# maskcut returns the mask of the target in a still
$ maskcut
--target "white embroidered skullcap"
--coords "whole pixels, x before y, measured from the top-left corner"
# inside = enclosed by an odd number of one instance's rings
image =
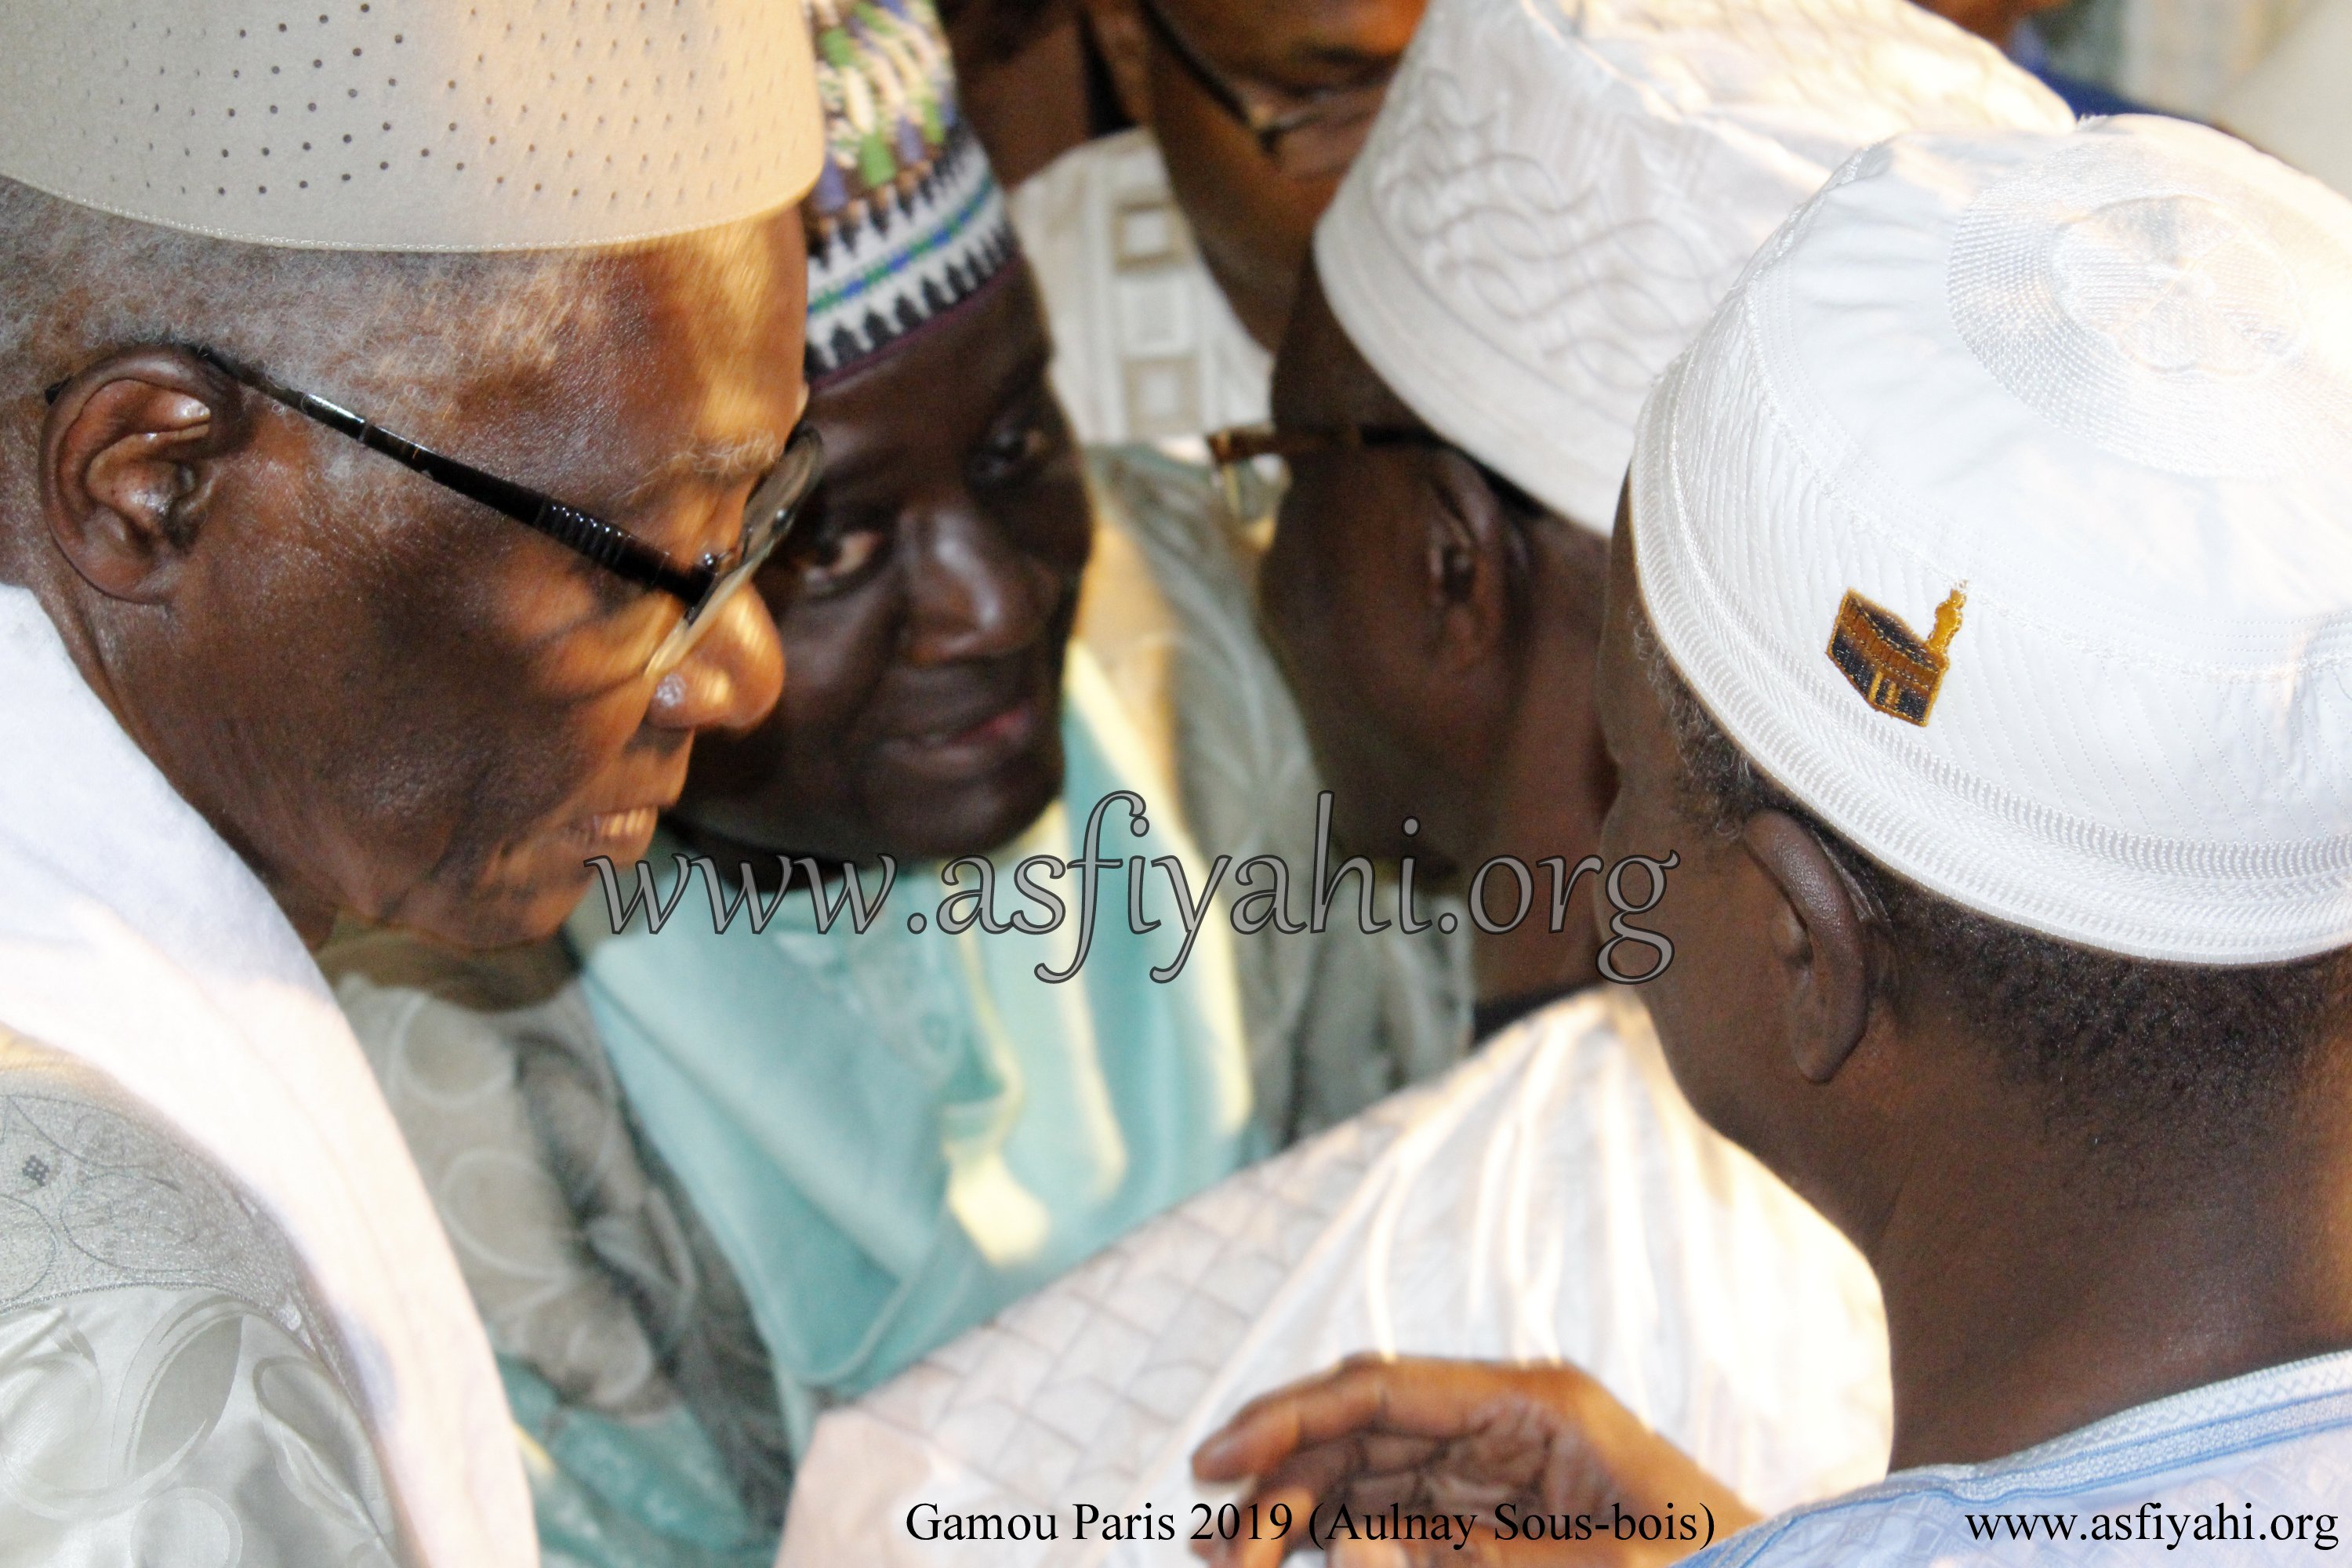
[[[1365,359],[1426,423],[1572,521],[1605,531],[1612,523],[1639,406],[1656,377],[1698,331],[1759,246],[1854,150],[1910,128],[2066,127],[2073,118],[2057,98],[1986,44],[1904,0],[1433,0],[1369,142],[1317,232],[1315,258],[1334,313]]]
[[[12,0],[0,5],[0,174],[71,202],[154,225],[266,245],[340,250],[488,251],[601,247],[682,233],[760,216],[797,201],[816,178],[822,141],[808,37],[799,6],[774,0],[223,0],[159,5],[148,0]]]
[[[1906,136],[1858,155],[1776,237],[1643,410],[1630,484],[1643,595],[1667,654],[1730,737],[1771,777],[1877,861],[1939,895],[2010,923],[2117,954],[2226,965],[2283,961],[2352,945],[2352,202],[2215,131],[2137,116],[2089,122],[2068,135]]]

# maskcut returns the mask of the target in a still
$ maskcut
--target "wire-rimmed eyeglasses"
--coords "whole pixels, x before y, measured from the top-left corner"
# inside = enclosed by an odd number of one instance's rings
[[[1215,431],[1204,439],[1224,488],[1227,502],[1236,519],[1244,515],[1238,472],[1244,465],[1269,457],[1286,460],[1296,457],[1371,448],[1410,448],[1447,454],[1465,461],[1505,506],[1527,518],[1544,515],[1548,510],[1516,484],[1452,441],[1425,426],[1366,424],[1338,424],[1308,426],[1246,426]]]
[[[256,368],[206,345],[189,344],[186,351],[247,387],[406,467],[441,486],[541,532],[628,583],[674,597],[683,607],[683,617],[649,656],[646,674],[657,678],[677,668],[720,615],[725,604],[746,584],[782,542],[824,472],[823,443],[814,426],[803,425],[789,438],[781,458],[753,489],[744,509],[742,531],[733,548],[684,564],[600,517],[404,438],[334,403],[292,388]],[[71,377],[46,388],[44,396],[54,404]]]
[[[1252,101],[1247,93],[1202,51],[1164,10],[1164,0],[1138,0],[1146,23],[1198,87],[1223,111],[1254,136],[1263,155],[1284,175],[1301,180],[1322,178],[1343,172],[1362,148],[1393,78],[1393,67],[1376,80],[1338,89],[1320,95],[1301,108],[1283,112]]]

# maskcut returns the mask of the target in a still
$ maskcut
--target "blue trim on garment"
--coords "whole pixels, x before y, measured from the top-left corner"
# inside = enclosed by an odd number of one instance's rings
[[[1802,1524],[1912,1499],[1935,1498],[1969,1510],[1993,1508],[2022,1499],[2070,1497],[2337,1430],[2352,1431],[2352,1352],[2339,1352],[2197,1388],[2130,1409],[2032,1448],[1983,1465],[1927,1467],[1896,1473],[1876,1485],[1768,1520],[1687,1560],[1685,1568],[1740,1568],[1765,1561],[1785,1537]]]

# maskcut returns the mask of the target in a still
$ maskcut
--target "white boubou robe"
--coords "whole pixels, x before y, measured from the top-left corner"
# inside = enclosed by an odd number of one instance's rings
[[[781,1568],[811,1568],[847,1560],[895,1568],[1131,1568],[1180,1560],[1181,1543],[1237,1494],[1192,1480],[1190,1452],[1249,1399],[1359,1352],[1576,1363],[1751,1504],[1769,1510],[1830,1495],[1883,1476],[1893,1426],[1885,1325],[1875,1280],[1853,1246],[1750,1156],[1706,1126],[1678,1090],[1636,992],[1599,986],[1550,1005],[1499,1035],[1460,1067],[1206,1191],[818,1425],[787,1528]],[[996,1536],[945,1547],[909,1531],[965,1527],[975,1514]],[[1388,1516],[1341,1528],[1371,1540]]]
[[[0,1261],[0,1310],[54,1293],[60,1269],[94,1270],[129,1292],[229,1279],[205,1298],[216,1318],[239,1321],[235,1284],[265,1255],[283,1257],[299,1286],[275,1306],[247,1294],[244,1333],[187,1339],[172,1321],[148,1331],[223,1410],[247,1409],[254,1487],[277,1487],[283,1513],[342,1507],[341,1527],[400,1539],[396,1552],[431,1568],[532,1565],[539,1559],[520,1457],[487,1341],[430,1203],[362,1054],[305,946],[250,868],[166,781],[85,683],[37,601],[23,588],[0,589],[0,1027],[67,1064],[63,1082],[109,1083],[94,1100],[17,1085],[0,1136],[47,1140],[5,1170],[21,1236],[43,1237],[26,1214],[50,1202],[51,1247],[17,1247]],[[16,1507],[28,1530],[70,1530],[103,1560],[147,1561],[151,1544],[220,1537],[246,1563],[283,1561],[303,1531],[260,1541],[215,1462],[205,1484],[142,1489],[123,1484],[124,1467],[145,1466],[159,1401],[125,1405],[134,1377],[156,1378],[150,1353],[118,1358],[22,1310],[0,1354],[0,1378],[57,1471],[97,1463],[121,1497],[120,1518],[102,1518],[100,1493],[11,1461],[0,1478],[0,1510]],[[193,1204],[220,1225],[217,1259],[181,1226],[149,1224],[131,1263],[85,1244],[94,1215],[117,1228],[156,1202]],[[308,1346],[331,1345],[331,1377],[254,1351],[275,1324]],[[129,1203],[86,1130],[101,1123],[143,1160]],[[74,1447],[41,1429],[103,1425],[111,1412],[130,1438]],[[277,1440],[299,1428],[343,1468],[321,1476]],[[191,1428],[182,1458],[230,1437],[226,1417]],[[80,1208],[53,1201],[67,1178],[82,1184]],[[86,1290],[55,1305],[60,1316],[89,1299]],[[215,1176],[155,1176],[210,1165]]]

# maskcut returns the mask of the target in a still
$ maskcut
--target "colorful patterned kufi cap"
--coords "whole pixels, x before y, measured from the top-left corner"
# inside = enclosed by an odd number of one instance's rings
[[[948,44],[932,0],[803,0],[816,51],[818,89],[824,113],[825,159],[814,189],[804,204],[810,258],[807,371],[812,381],[839,373],[942,316],[975,294],[1018,255],[1003,196],[982,147],[960,113]]]

